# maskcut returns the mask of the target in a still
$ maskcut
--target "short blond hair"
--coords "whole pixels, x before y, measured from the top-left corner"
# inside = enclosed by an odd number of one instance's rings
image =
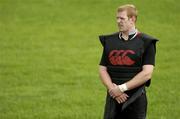
[[[137,21],[138,12],[136,8],[133,4],[124,4],[126,5],[119,6],[117,10],[117,12],[127,11],[127,14],[128,18],[132,18],[134,16],[136,19]]]

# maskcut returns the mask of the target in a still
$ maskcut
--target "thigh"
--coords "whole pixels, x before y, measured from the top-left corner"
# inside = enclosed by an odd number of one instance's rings
[[[123,111],[121,111],[122,105],[117,103],[113,98],[111,98],[109,94],[107,94],[105,107],[104,114],[104,119],[144,119],[146,118],[147,104],[147,98],[145,93],[143,93],[139,98],[130,105]]]
[[[127,109],[126,111],[125,109],[126,116],[127,114],[127,119],[145,119],[146,118],[147,106],[147,98],[146,93],[143,93],[139,98],[130,105],[129,106]]]
[[[118,112],[119,107],[118,109],[119,105],[116,100],[114,100],[107,92],[106,102],[104,112],[104,119],[116,119],[117,114],[118,116],[119,110]]]

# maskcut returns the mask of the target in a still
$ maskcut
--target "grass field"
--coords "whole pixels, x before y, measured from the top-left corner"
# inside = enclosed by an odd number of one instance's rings
[[[64,0],[0,0],[0,119],[102,119],[106,91],[99,79],[98,72],[98,65],[102,50],[101,44],[98,39],[98,35],[110,33],[117,31],[115,16],[116,9],[119,5],[127,3],[132,3],[136,5],[139,10],[139,15],[137,25],[139,30],[158,38],[160,41],[157,45],[157,50],[156,67],[154,73],[151,87],[147,89],[149,101],[148,114],[148,119],[180,119],[180,79],[179,81],[180,73],[180,54],[180,34],[179,30],[180,8],[179,0],[151,0],[147,1],[137,0]]]

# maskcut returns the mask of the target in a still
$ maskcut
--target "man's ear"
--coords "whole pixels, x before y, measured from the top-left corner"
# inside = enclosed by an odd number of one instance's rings
[[[136,22],[136,18],[137,17],[133,16],[131,18],[134,23]]]

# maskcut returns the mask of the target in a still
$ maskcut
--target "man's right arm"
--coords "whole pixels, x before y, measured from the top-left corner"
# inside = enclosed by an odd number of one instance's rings
[[[117,89],[118,89],[118,86],[116,84],[112,83],[111,79],[107,71],[107,68],[104,66],[100,65],[99,70],[99,72],[100,78],[102,82],[105,86],[110,94],[111,96],[112,91],[115,95],[116,93],[116,96],[112,98],[115,98],[118,103],[122,103],[126,101],[128,97],[129,96],[125,93],[120,92],[120,90],[117,91],[119,92],[115,92],[112,90]]]
[[[100,78],[102,82],[107,89],[108,90],[110,90],[114,88],[114,86],[109,75],[107,71],[107,68],[104,66],[100,65],[99,68],[99,72]]]

